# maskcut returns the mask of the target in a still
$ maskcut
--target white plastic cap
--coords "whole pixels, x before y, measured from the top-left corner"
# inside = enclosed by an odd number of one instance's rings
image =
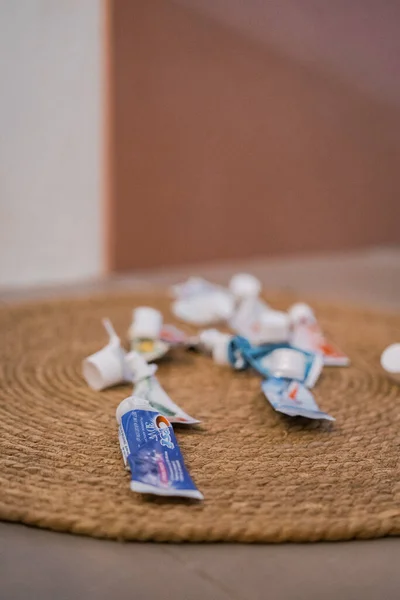
[[[216,364],[225,366],[230,365],[228,354],[228,348],[230,341],[233,337],[228,334],[220,334],[218,338],[215,341],[212,350],[212,355],[213,359]]]
[[[123,415],[135,409],[150,410],[156,412],[153,408],[149,402],[144,399],[137,396],[130,396],[122,401],[118,406],[116,410],[116,419],[118,424],[120,424],[122,419]]]
[[[124,362],[123,364],[124,353],[121,348],[115,347],[110,344],[96,353],[84,359],[82,366],[82,374],[88,385],[94,390],[99,391],[124,382],[125,381],[124,372]]]
[[[148,364],[144,357],[140,354],[138,352],[132,351],[125,356],[125,364],[128,371],[134,383],[146,378],[153,376],[157,370],[157,366],[154,364]]]
[[[139,307],[133,310],[133,320],[130,333],[133,338],[159,339],[163,320],[163,316],[159,311],[151,307],[142,306],[144,307]]]
[[[304,303],[294,303],[288,311],[289,318],[292,325],[296,325],[302,322],[308,323],[312,323],[316,322],[316,318],[312,309],[310,306]]]
[[[270,370],[272,375],[276,377],[301,380],[305,378],[306,358],[304,354],[296,350],[287,348],[275,349],[269,356],[268,354],[264,363]]]
[[[221,332],[216,329],[205,329],[199,333],[198,339],[200,343],[207,352],[212,352],[213,348],[215,344],[222,334]]]
[[[289,338],[289,317],[285,312],[270,310],[260,314],[260,331],[258,335],[258,343],[274,343],[287,341]]]
[[[109,342],[104,348],[83,360],[82,367],[82,374],[88,385],[94,390],[99,391],[118,384],[122,383],[126,380],[124,370],[124,361],[125,351],[121,346],[120,339],[116,333],[114,327],[109,319],[103,319],[102,323],[109,336]]]
[[[237,299],[241,299],[251,297],[256,297],[260,294],[261,290],[261,282],[257,278],[250,274],[240,273],[242,274],[237,274],[232,277],[229,284],[229,289]]]
[[[385,349],[381,356],[381,364],[384,370],[393,378],[400,383],[400,343],[396,343],[391,345]]]

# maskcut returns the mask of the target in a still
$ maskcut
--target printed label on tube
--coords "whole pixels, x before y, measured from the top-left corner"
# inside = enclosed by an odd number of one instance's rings
[[[201,422],[186,413],[176,404],[172,400],[162,387],[155,376],[150,377],[147,377],[137,382],[134,388],[134,395],[142,398],[146,400],[159,412],[168,418],[171,423],[176,424],[181,423],[179,424],[193,425]]]
[[[119,435],[121,448],[125,463],[131,471],[131,490],[141,493],[146,493],[164,496],[178,496],[202,500],[203,496],[196,488],[187,470],[171,424],[166,417],[153,410],[134,409],[122,415]]]
[[[310,352],[320,353],[323,357],[324,365],[329,366],[348,366],[350,363],[350,359],[340,350],[326,339],[317,323],[298,324],[292,332],[291,341],[292,345]]]
[[[331,421],[336,420],[332,416],[320,410],[311,392],[302,383],[295,381],[289,381],[281,379],[271,378],[262,383],[262,390],[267,399],[275,410],[289,416],[300,416],[311,419],[323,419]]]

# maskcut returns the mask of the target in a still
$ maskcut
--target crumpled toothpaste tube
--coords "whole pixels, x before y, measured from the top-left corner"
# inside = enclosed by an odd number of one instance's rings
[[[124,400],[118,407],[116,413],[116,418],[119,425],[119,440],[124,463],[131,473],[130,487],[132,491],[163,496],[177,496],[200,500],[204,498],[193,482],[186,467],[172,427],[168,419],[162,415],[143,399],[133,396]]]
[[[297,303],[292,306],[288,312],[291,325],[291,330],[290,341],[293,346],[312,352],[322,354],[325,366],[348,366],[351,360],[340,350],[326,339],[321,329],[311,308],[307,304],[301,303]]]
[[[331,421],[335,421],[334,417],[320,410],[311,392],[302,384],[296,381],[289,381],[277,378],[270,378],[262,383],[262,390],[265,396],[275,410],[289,416],[299,416],[311,419],[321,419]]]
[[[235,369],[244,369],[250,366],[267,379],[271,377],[277,377],[283,379],[294,379],[304,384],[307,388],[312,388],[318,379],[323,367],[323,359],[320,354],[316,354],[292,347],[290,344],[268,344],[257,347],[252,346],[247,339],[237,336],[228,341],[226,346],[226,350],[229,362]]]
[[[107,345],[99,351],[83,360],[82,367],[82,373],[85,380],[90,387],[97,391],[103,390],[109,387],[130,381],[131,378],[124,361],[127,352],[122,348],[120,339],[116,333],[109,319],[103,319],[103,324],[109,336],[109,341]]]
[[[183,321],[199,326],[206,326],[215,322],[224,321],[230,319],[234,311],[234,298],[229,290],[200,278],[191,278],[183,283],[172,287],[172,294],[176,299],[172,306],[172,310],[175,316]]]
[[[246,303],[240,307],[230,322],[231,328],[238,334],[246,338],[254,345],[262,345],[268,343],[288,342],[289,338],[289,319],[286,313],[268,308],[262,301],[257,299],[250,307]]]
[[[252,275],[243,273],[233,276],[230,282],[229,287],[237,302],[237,308],[229,323],[231,328],[238,334],[248,339],[252,344],[257,345],[268,343],[287,342],[289,338],[289,318],[287,314],[280,311],[273,310],[259,297],[262,287],[260,281]]]
[[[238,306],[236,311],[229,322],[230,327],[239,335],[245,337],[254,345],[258,345],[268,343],[287,342],[289,340],[290,328],[289,316],[284,312],[271,309],[259,296],[255,284],[253,289],[254,295],[249,294],[253,290],[249,284],[248,295],[243,294],[241,298],[236,290],[238,298]],[[236,289],[235,285],[232,289]]]
[[[183,321],[199,326],[206,326],[213,323],[227,320],[232,316],[234,308],[234,302],[232,297],[224,292],[216,290],[200,295],[178,300],[173,303],[172,310],[175,316]]]
[[[155,374],[157,370],[157,366],[153,364],[149,365],[141,355],[135,352],[131,352],[126,356],[125,360],[130,373],[132,374],[132,380],[134,383],[134,388],[133,393],[135,397],[140,397],[149,402],[152,407],[168,418],[171,423],[176,424],[193,425],[201,422],[186,413],[176,404],[172,400],[160,384]]]

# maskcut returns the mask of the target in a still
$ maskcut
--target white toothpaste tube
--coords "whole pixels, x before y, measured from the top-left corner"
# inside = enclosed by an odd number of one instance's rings
[[[157,370],[157,366],[153,364],[151,365],[147,364],[143,357],[139,354],[135,352],[131,352],[127,356],[125,360],[131,374],[134,385],[134,395],[143,399],[150,403],[152,407],[168,418],[170,422],[174,424],[193,425],[200,423],[200,421],[192,417],[186,413],[176,404],[172,400],[160,384],[155,374]]]
[[[320,410],[311,392],[304,385],[297,381],[289,381],[277,378],[270,378],[262,383],[262,390],[265,396],[275,410],[292,417],[299,416],[311,419],[319,419],[331,421],[336,420],[332,416]]]
[[[348,366],[350,362],[349,358],[335,346],[326,339],[320,327],[312,310],[308,305],[301,303],[297,303],[290,308],[288,312],[291,325],[290,344],[296,347],[307,351],[321,354],[323,357],[324,365],[329,366]]]

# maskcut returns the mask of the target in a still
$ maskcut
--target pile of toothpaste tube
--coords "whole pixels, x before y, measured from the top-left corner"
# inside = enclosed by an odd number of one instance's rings
[[[177,346],[211,356],[215,364],[237,370],[251,369],[261,377],[261,389],[273,409],[288,416],[333,421],[333,417],[319,409],[311,392],[324,366],[348,366],[349,358],[325,339],[310,305],[296,303],[286,312],[275,310],[260,298],[261,288],[260,281],[250,274],[237,274],[231,279],[228,289],[199,278],[192,278],[170,289],[173,296],[172,310],[176,318],[202,329],[196,335],[190,336],[173,325],[163,324],[163,315],[152,307],[142,306],[133,310],[133,320],[128,332],[130,352],[123,348],[119,337],[108,319],[102,321],[110,339],[105,348],[83,360],[83,375],[89,386],[98,391],[123,383],[133,383],[133,394],[121,402],[116,411],[116,417],[119,427],[119,440],[125,467],[131,471],[131,490],[140,493],[203,499],[187,471],[172,425],[192,426],[200,423],[176,405],[160,384],[156,376],[157,367],[154,363]],[[233,333],[226,333],[209,326],[218,324],[226,326]]]

